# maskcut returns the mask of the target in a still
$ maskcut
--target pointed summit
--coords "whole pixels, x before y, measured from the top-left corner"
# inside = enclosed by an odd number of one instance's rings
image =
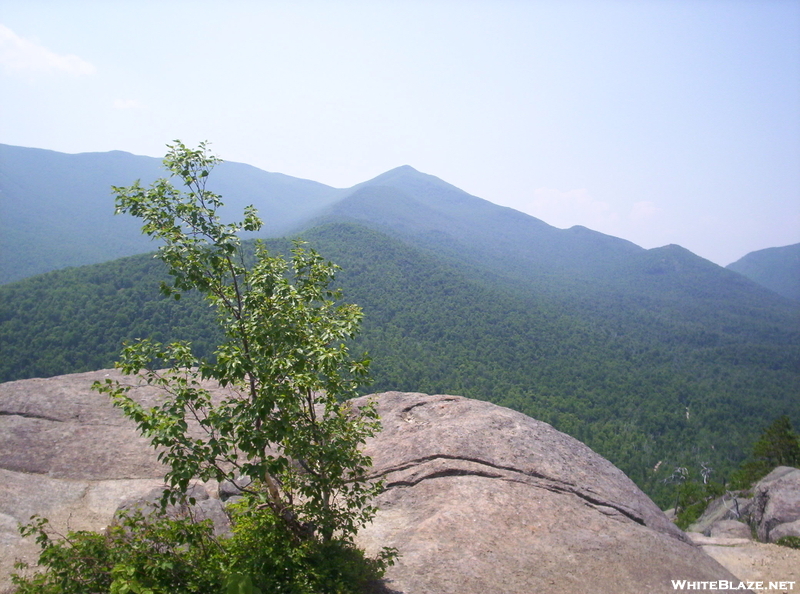
[[[351,190],[367,187],[386,186],[401,189],[418,197],[419,194],[426,195],[436,192],[453,192],[469,196],[465,192],[435,176],[421,172],[409,165],[402,165],[381,174],[370,180],[354,186]]]

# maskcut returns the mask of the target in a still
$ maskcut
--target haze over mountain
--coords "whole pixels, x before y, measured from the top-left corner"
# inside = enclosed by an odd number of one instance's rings
[[[330,221],[354,221],[408,240],[460,262],[466,259],[511,279],[552,275],[565,279],[592,278],[595,282],[618,272],[620,263],[636,253],[643,257],[646,251],[631,243],[578,226],[563,231],[521,212],[477,198],[433,176],[421,173],[408,166],[399,167],[351,188],[339,189],[238,163],[223,162],[215,171],[209,187],[224,196],[228,212],[234,217],[248,204],[255,204],[264,218],[263,236],[278,236]],[[139,224],[128,216],[115,216],[111,185],[129,185],[139,178],[144,186],[165,174],[159,159],[121,152],[69,154],[0,144],[0,284],[64,267],[101,262],[151,250],[155,246],[139,232]]]
[[[727,268],[739,273],[785,297],[800,300],[800,244],[789,245],[789,246],[770,248],[749,253],[739,260],[727,266]]]
[[[138,179],[144,186],[165,175],[161,160],[122,152],[68,154],[39,149],[0,145],[0,284],[60,268],[101,262],[154,249],[153,243],[140,233],[140,223],[128,215],[115,215],[111,185],[128,186]],[[280,174],[267,172],[245,164],[224,162],[215,171],[211,189],[224,195],[228,212],[237,217],[247,204],[255,203],[264,214],[264,232],[268,235],[280,235],[320,208],[336,199],[338,191],[325,185]]]

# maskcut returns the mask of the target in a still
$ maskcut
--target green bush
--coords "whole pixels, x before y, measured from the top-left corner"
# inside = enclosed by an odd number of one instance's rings
[[[225,543],[227,559],[230,569],[229,583],[249,581],[254,588],[253,592],[281,594],[357,594],[366,591],[369,585],[382,577],[387,566],[393,564],[396,554],[392,549],[386,549],[376,558],[370,559],[349,540],[304,539],[300,540],[268,509],[259,509],[245,504],[236,506],[234,513],[234,536]]]
[[[361,594],[382,577],[387,566],[393,563],[397,553],[387,548],[375,559],[368,558],[351,541],[310,538],[301,540],[267,507],[262,508],[246,502],[236,506],[233,515],[233,535],[229,538],[215,538],[210,521],[194,522],[191,517],[168,517],[162,511],[146,517],[141,513],[119,516],[117,523],[102,533],[75,531],[62,536],[52,532],[46,519],[38,518],[21,529],[22,535],[35,537],[41,548],[38,571],[21,563],[16,566],[23,573],[11,575],[17,594],[211,594]]]
[[[163,163],[184,186],[183,191],[164,178],[150,186],[115,187],[117,210],[142,218],[144,233],[163,241],[158,253],[174,279],[161,290],[174,298],[197,290],[214,306],[224,338],[209,359],[199,358],[185,340],[164,345],[148,338],[127,344],[116,367],[161,390],[159,405],[147,408],[129,395],[130,383],[108,379],[93,388],[108,395],[159,452],[159,459],[169,467],[160,513],[124,516],[103,534],[73,531],[62,537],[49,531],[46,519],[38,519],[22,529],[23,534],[35,536],[42,549],[39,559],[40,573],[13,577],[19,594],[215,594],[355,594],[381,575],[396,553],[385,548],[377,558],[368,560],[352,541],[358,529],[372,519],[376,509],[371,503],[383,483],[366,479],[371,460],[360,448],[381,426],[372,403],[355,410],[347,401],[368,383],[368,357],[351,358],[348,343],[358,333],[362,316],[360,307],[340,302],[341,292],[333,285],[337,267],[297,241],[289,259],[271,253],[259,242],[252,262],[248,262],[237,233],[258,231],[262,224],[253,207],[246,208],[242,222],[225,224],[217,217],[222,198],[206,189],[207,176],[220,159],[209,154],[204,143],[195,151],[176,141]],[[186,500],[193,479],[235,480],[243,475],[256,479],[244,490],[244,502],[234,513],[232,538],[216,539],[211,524],[166,515],[166,504]],[[203,383],[209,379],[230,390],[224,398],[216,401]],[[199,421],[193,434],[186,418]]]
[[[751,456],[736,471],[731,478],[731,486],[735,489],[748,489],[754,484],[778,466],[789,466],[800,467],[800,438],[793,430],[789,417],[784,415],[775,420],[771,425],[764,430],[754,445]]]
[[[776,544],[787,547],[796,549],[800,549],[800,537],[794,536],[787,536],[779,538],[776,542]]]
[[[203,594],[221,591],[224,565],[224,550],[214,537],[210,522],[195,523],[189,518],[169,518],[163,515],[144,516],[140,511],[135,514],[118,516],[118,522],[101,533],[74,531],[62,536],[53,532],[45,518],[37,518],[20,530],[23,536],[34,536],[41,549],[38,561],[40,569],[31,575],[12,574],[12,581],[17,587],[16,594],[84,594],[88,593],[129,594]],[[17,570],[31,569],[20,563]]]
[[[678,504],[677,509],[678,511],[675,522],[678,527],[685,530],[702,516],[711,501],[724,493],[724,486],[713,481],[706,484],[699,483],[694,481],[687,481],[679,486]]]

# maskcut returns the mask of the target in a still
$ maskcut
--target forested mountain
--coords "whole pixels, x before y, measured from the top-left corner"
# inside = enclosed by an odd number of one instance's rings
[[[720,478],[740,461],[761,429],[783,413],[800,424],[800,306],[733,271],[719,267],[676,245],[651,250],[581,227],[559,230],[531,216],[476,198],[435,177],[402,166],[344,191],[234,163],[224,163],[213,172],[211,187],[222,195],[233,218],[246,204],[255,203],[270,235],[291,231],[301,235],[344,269],[339,277],[348,298],[365,309],[364,331],[357,346],[372,353],[376,391],[389,389],[460,394],[514,407],[582,440],[619,466],[662,503],[671,487],[662,482],[678,464],[699,472],[700,462],[710,463]],[[112,365],[123,340],[143,337],[192,340],[199,353],[209,355],[216,340],[210,309],[190,295],[179,302],[161,299],[157,287],[164,274],[161,263],[146,254],[88,266],[58,270],[0,286],[0,381],[102,368]],[[5,282],[44,270],[153,249],[131,218],[114,217],[110,185],[128,185],[140,177],[145,184],[160,174],[157,160],[120,153],[68,155],[0,145],[0,248]],[[270,240],[271,250],[287,250],[288,240]]]
[[[779,294],[792,299],[800,300],[800,243],[782,247],[769,248],[749,253],[739,260],[727,266],[727,268],[741,274]]]
[[[564,230],[553,227],[538,219],[507,207],[502,207],[471,195],[433,176],[421,173],[407,165],[390,171],[346,191],[341,199],[330,206],[311,223],[334,221],[353,221],[399,237],[419,247],[426,248],[457,263],[467,263],[478,266],[509,280],[535,280],[544,285],[549,277],[555,277],[561,282],[579,279],[601,280],[612,269],[643,249],[629,242],[580,227]]]
[[[140,223],[128,216],[115,216],[111,185],[129,185],[139,178],[144,186],[165,175],[159,159],[119,152],[68,154],[39,149],[0,145],[0,284],[60,268],[105,261],[152,250],[154,245],[140,233]],[[240,163],[222,163],[215,171],[210,188],[224,195],[230,212],[240,213],[247,204],[255,204],[264,215],[265,232],[271,235],[281,235],[338,197],[339,191],[319,183],[265,171]]]
[[[624,284],[593,293],[571,284],[545,292],[502,283],[474,265],[458,265],[386,234],[351,223],[334,223],[308,230],[302,235],[343,269],[339,278],[348,300],[361,304],[365,311],[364,331],[357,346],[371,352],[376,391],[392,389],[459,394],[494,401],[547,421],[582,440],[613,461],[663,503],[671,488],[661,482],[678,463],[699,471],[700,462],[710,462],[720,477],[739,461],[760,430],[781,413],[800,421],[800,332],[794,311],[766,290],[678,248],[646,251],[630,266]],[[177,302],[161,298],[156,287],[164,275],[160,262],[145,254],[103,264],[53,272],[0,287],[0,340],[4,346],[2,379],[56,374],[111,366],[122,341],[148,335],[161,340],[181,338],[193,340],[198,350],[208,354],[215,341],[209,308],[190,297]],[[287,250],[287,241],[270,242],[273,250]],[[635,293],[625,288],[639,284]],[[660,471],[652,470],[661,459]]]

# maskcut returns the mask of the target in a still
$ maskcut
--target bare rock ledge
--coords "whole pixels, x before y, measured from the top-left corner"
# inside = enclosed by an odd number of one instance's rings
[[[386,488],[377,501],[380,509],[374,522],[359,534],[359,544],[371,552],[393,545],[402,553],[398,563],[387,572],[387,591],[406,594],[565,593],[585,592],[617,594],[675,592],[671,580],[712,581],[726,580],[738,584],[737,579],[690,540],[618,469],[583,444],[541,422],[500,406],[456,396],[392,392],[374,395],[384,430],[365,445],[374,462],[373,475],[386,478]],[[148,494],[164,472],[144,439],[137,436],[133,425],[102,396],[90,391],[92,381],[118,375],[115,370],[102,371],[0,384],[0,593],[7,584],[14,558],[35,559],[36,547],[18,536],[15,527],[35,513],[49,517],[56,526],[98,530],[109,524],[115,509],[124,501]],[[146,401],[157,396],[149,387],[134,388],[134,396]]]

